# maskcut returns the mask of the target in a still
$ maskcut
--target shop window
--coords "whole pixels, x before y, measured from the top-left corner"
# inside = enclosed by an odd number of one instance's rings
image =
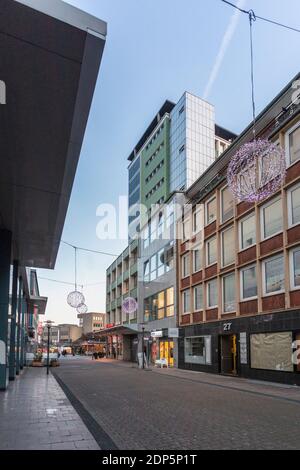
[[[190,275],[190,254],[188,253],[182,257],[182,277],[184,278]]]
[[[174,288],[172,287],[166,290],[166,316],[169,317],[174,316],[175,312],[174,311]]]
[[[234,214],[234,203],[233,196],[229,188],[227,187],[223,189],[222,189],[220,194],[221,198],[221,207],[222,223],[224,223],[232,218]]]
[[[261,208],[261,220],[262,238],[265,239],[273,236],[281,232],[283,228],[282,202],[281,198],[276,198],[278,199],[273,200]]]
[[[239,226],[240,238],[240,249],[243,250],[248,248],[256,244],[256,235],[255,214],[253,213],[241,221],[240,222]]]
[[[193,364],[211,364],[211,336],[200,336],[198,337],[189,337],[185,338],[185,362]]]
[[[298,124],[291,129],[290,129],[286,135],[286,153],[288,157],[288,164],[290,165],[294,163],[300,159],[300,127],[299,122]]]
[[[265,295],[282,292],[284,291],[284,282],[285,278],[284,273],[285,272],[284,265],[284,260],[283,255],[279,255],[271,258],[263,262],[263,289]]]
[[[297,248],[290,251],[290,271],[291,289],[299,289],[300,287],[300,247],[297,247]]]
[[[207,282],[207,302],[208,308],[216,308],[218,305],[218,286],[217,279],[210,280],[212,281]]]
[[[257,369],[293,372],[292,353],[292,344],[293,340],[292,336],[292,332],[280,332],[278,333],[272,333],[252,334],[250,337],[251,359],[251,367]]]
[[[212,238],[206,242],[206,246],[207,262],[207,266],[209,266],[216,263],[217,261],[217,241],[216,237],[214,237]]]
[[[221,236],[222,248],[222,267],[224,267],[234,263],[235,261],[235,246],[234,227],[230,227],[230,228],[222,232]]]
[[[203,284],[194,287],[194,311],[198,311],[203,310]]]
[[[195,248],[193,251],[193,272],[195,273],[201,270],[202,268],[202,250],[198,248]]]
[[[211,223],[216,220],[217,214],[217,204],[215,196],[214,198],[209,200],[206,204],[206,223],[207,225]]]
[[[188,289],[182,292],[182,304],[183,314],[190,313],[190,290]]]
[[[226,313],[235,312],[236,310],[236,306],[235,285],[235,274],[233,273],[229,275],[224,277],[223,276],[222,282],[223,304],[223,312]]]
[[[295,225],[300,223],[300,185],[298,185],[291,188],[288,192],[288,209],[289,223],[289,227],[291,227]]]
[[[158,294],[158,301],[157,299],[158,305],[158,319],[163,319],[165,315],[165,292],[163,291]]]
[[[257,287],[256,266],[254,265],[250,266],[241,270],[241,296],[242,300],[247,300],[258,297],[257,296]]]

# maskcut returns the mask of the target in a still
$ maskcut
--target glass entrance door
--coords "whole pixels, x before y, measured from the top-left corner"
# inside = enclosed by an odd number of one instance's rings
[[[174,342],[172,341],[161,341],[160,344],[160,359],[166,359],[170,368],[174,366]]]

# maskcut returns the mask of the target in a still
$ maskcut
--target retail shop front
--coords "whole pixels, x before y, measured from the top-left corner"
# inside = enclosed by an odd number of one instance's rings
[[[300,365],[296,363],[298,358],[297,350],[300,346],[300,310],[292,310],[288,312],[280,312],[249,317],[242,317],[230,320],[191,325],[180,329],[179,348],[179,368],[250,378],[258,380],[265,380],[283,383],[300,385]]]
[[[149,333],[145,334],[144,340],[146,357],[150,365],[155,365],[156,361],[164,359],[168,362],[168,367],[176,367],[176,360],[177,342],[179,334],[179,328],[166,328],[159,330],[154,330]]]
[[[111,359],[122,360],[130,362],[137,362],[138,342],[138,333],[136,325],[125,326],[121,325],[116,326],[112,325],[106,325],[109,327],[101,331],[101,336],[106,338],[106,357]]]

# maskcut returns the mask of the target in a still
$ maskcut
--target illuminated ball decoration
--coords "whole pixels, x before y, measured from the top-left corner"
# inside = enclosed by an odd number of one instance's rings
[[[124,313],[128,314],[132,314],[136,312],[138,307],[138,303],[137,302],[134,298],[130,297],[129,297],[125,299],[124,300],[122,304],[122,309]]]
[[[80,314],[86,314],[88,312],[88,308],[87,305],[83,303],[84,304],[82,304],[77,307],[77,312]]]
[[[286,173],[286,160],[284,150],[279,146],[266,140],[258,139],[243,145],[230,161],[227,177],[229,187],[235,198],[241,201],[254,202],[258,202],[272,195],[281,187],[284,182]]]
[[[73,308],[77,308],[81,305],[85,303],[85,299],[83,294],[81,292],[77,291],[74,291],[70,293],[67,298],[67,303]]]

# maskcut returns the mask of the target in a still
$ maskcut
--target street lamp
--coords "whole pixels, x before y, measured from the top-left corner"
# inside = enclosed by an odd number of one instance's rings
[[[145,369],[145,360],[144,356],[145,340],[145,323],[141,323],[142,331],[142,369]]]
[[[47,324],[46,325],[48,331],[47,332],[47,375],[49,375],[49,369],[50,363],[49,365],[50,347],[50,337],[51,325],[55,322],[53,322],[49,320],[43,323]]]

